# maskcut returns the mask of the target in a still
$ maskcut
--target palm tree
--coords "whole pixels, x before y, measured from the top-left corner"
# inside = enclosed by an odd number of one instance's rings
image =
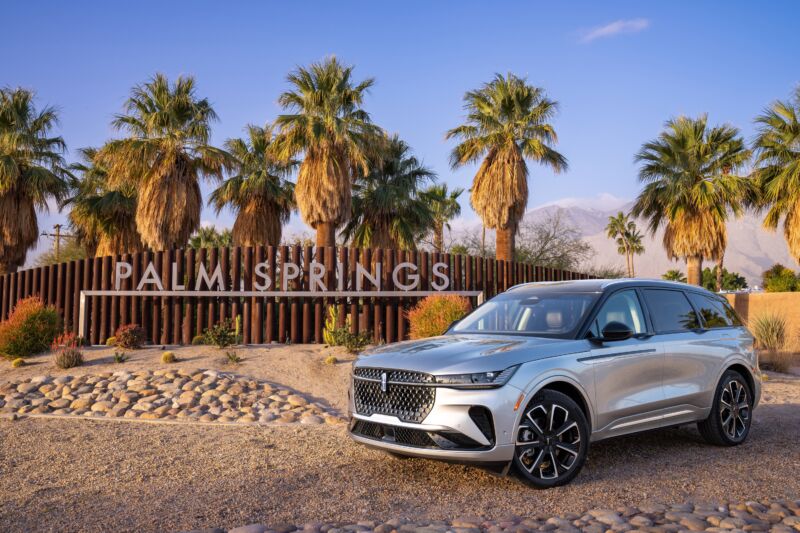
[[[606,229],[607,235],[610,239],[614,239],[618,247],[618,254],[626,256],[626,265],[628,277],[635,277],[634,259],[634,255],[638,255],[644,252],[644,247],[642,243],[642,236],[637,227],[634,221],[630,219],[629,215],[621,211],[615,216],[610,216]]]
[[[225,148],[235,159],[235,175],[224,181],[222,185],[212,193],[208,203],[214,206],[217,214],[226,206],[230,206],[237,215],[232,232],[233,242],[238,246],[251,246],[262,244],[277,246],[281,243],[282,226],[288,222],[292,211],[295,207],[294,194],[294,184],[285,180],[297,162],[291,161],[284,163],[275,159],[271,149],[273,134],[271,128],[263,128],[251,125],[247,127],[248,139],[237,138],[226,141]]]
[[[337,228],[348,221],[351,213],[351,187],[356,174],[368,172],[370,149],[381,130],[371,123],[370,115],[362,109],[364,96],[375,81],[371,78],[354,84],[352,77],[353,67],[343,65],[334,56],[306,68],[300,67],[286,78],[295,87],[279,96],[279,104],[292,114],[282,114],[275,121],[280,130],[275,143],[277,153],[281,159],[288,160],[303,152],[304,157],[299,169],[295,194],[299,210],[305,223],[316,229],[316,246],[334,246]]]
[[[750,155],[737,129],[728,125],[708,127],[706,114],[696,119],[681,117],[668,121],[658,138],[644,144],[634,159],[642,164],[638,177],[645,185],[631,212],[633,216],[648,218],[650,232],[655,233],[661,225],[665,226],[663,241],[664,248],[671,259],[684,258],[687,263],[688,282],[697,285],[701,283],[702,262],[704,258],[719,259],[724,252],[727,242],[726,222],[730,213],[738,217],[747,203],[752,201],[753,191],[750,180],[732,173],[747,162]]]
[[[83,162],[70,165],[70,170],[81,174],[81,179],[73,179],[71,196],[62,203],[61,207],[72,206],[68,216],[73,233],[88,253],[97,256],[113,255],[141,251],[143,246],[135,224],[136,202],[136,189],[130,184],[123,184],[117,189],[109,187],[107,170],[101,165],[96,163],[98,150],[92,148],[86,148],[79,151]]]
[[[341,232],[356,247],[391,248],[409,250],[416,249],[416,243],[434,224],[433,214],[428,204],[421,196],[419,188],[425,181],[435,179],[435,173],[412,155],[409,146],[395,135],[387,141],[383,155],[374,161],[368,174],[358,178],[354,186],[352,199],[353,215]]]
[[[760,193],[762,205],[768,208],[764,223],[767,228],[776,229],[780,221],[784,217],[784,234],[791,254],[796,261],[800,261],[800,86],[788,102],[776,101],[756,119],[759,129],[754,145],[756,155],[754,172]]]
[[[179,77],[172,86],[164,75],[157,74],[151,80],[134,88],[125,106],[126,113],[117,116],[113,123],[117,129],[127,131],[130,137],[109,142],[99,153],[98,162],[107,167],[110,187],[133,185],[139,191],[135,219],[137,228],[145,245],[156,250],[160,250],[183,246],[192,233],[199,227],[202,202],[199,177],[221,178],[224,166],[231,160],[224,151],[209,145],[210,125],[217,117],[208,100],[196,98],[194,77]]]
[[[685,283],[687,282],[687,279],[680,270],[674,269],[670,269],[666,273],[662,275],[662,279],[669,281],[675,281]]]
[[[230,247],[233,243],[232,233],[230,229],[217,230],[215,226],[211,225],[209,226],[201,226],[190,238],[188,243],[189,247],[194,249],[220,247]]]
[[[465,189],[460,188],[455,188],[452,192],[448,191],[448,184],[433,184],[421,192],[421,197],[427,204],[433,215],[433,245],[436,252],[444,252],[444,228],[450,229],[449,221],[454,218],[460,215],[461,209],[458,199]]]
[[[528,199],[528,170],[526,159],[546,165],[559,172],[568,168],[566,159],[551,147],[558,141],[555,131],[549,121],[557,111],[557,103],[545,97],[543,89],[529,85],[526,80],[511,74],[504,76],[497,74],[494,79],[477,90],[467,92],[464,98],[467,118],[465,123],[447,132],[447,137],[461,140],[451,153],[451,164],[453,168],[483,160],[474,178],[470,202],[486,227],[497,230],[497,259],[511,261],[514,256],[514,241],[518,226],[526,208]]]
[[[70,175],[65,166],[63,155],[66,148],[63,138],[50,134],[58,119],[55,109],[49,106],[37,111],[32,91],[24,89],[1,88],[0,93],[0,274],[16,271],[26,260],[27,252],[36,245],[39,234],[37,210],[48,211],[48,200],[62,201],[68,192]]]

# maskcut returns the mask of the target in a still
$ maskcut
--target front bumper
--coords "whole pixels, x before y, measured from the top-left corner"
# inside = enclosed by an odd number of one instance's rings
[[[514,450],[513,431],[518,413],[514,409],[523,392],[508,384],[499,388],[476,390],[436,387],[436,396],[432,409],[420,423],[404,421],[396,416],[376,413],[367,415],[356,412],[351,384],[349,403],[350,420],[348,433],[354,441],[373,447],[404,455],[440,459],[461,462],[494,463],[507,462],[512,459]]]

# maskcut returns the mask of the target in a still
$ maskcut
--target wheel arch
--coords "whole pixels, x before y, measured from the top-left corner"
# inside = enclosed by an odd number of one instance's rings
[[[739,360],[727,365],[717,379],[717,384],[726,371],[732,370],[742,375],[747,382],[747,384],[750,389],[751,394],[755,395],[756,389],[755,379],[748,367]]]
[[[553,390],[566,395],[576,402],[583,412],[589,427],[589,433],[591,434],[593,426],[592,410],[590,401],[586,392],[575,380],[563,375],[558,375],[550,377],[534,386],[525,395],[525,400],[526,404],[539,392],[543,390]]]

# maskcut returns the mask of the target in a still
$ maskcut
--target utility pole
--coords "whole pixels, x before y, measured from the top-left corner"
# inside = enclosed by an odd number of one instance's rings
[[[44,232],[40,235],[54,238],[54,248],[55,260],[57,263],[60,259],[60,242],[62,238],[73,238],[76,236],[69,234],[62,234],[61,232],[62,224],[55,224],[54,227],[55,233],[50,233]]]

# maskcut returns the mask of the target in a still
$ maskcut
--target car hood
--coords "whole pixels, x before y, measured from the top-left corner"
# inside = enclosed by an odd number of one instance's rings
[[[355,366],[360,367],[399,369],[429,373],[438,375],[495,371],[502,370],[514,365],[536,360],[586,351],[588,349],[586,340],[570,340],[510,335],[453,334],[419,340],[401,342],[377,347],[366,351],[356,360]]]

